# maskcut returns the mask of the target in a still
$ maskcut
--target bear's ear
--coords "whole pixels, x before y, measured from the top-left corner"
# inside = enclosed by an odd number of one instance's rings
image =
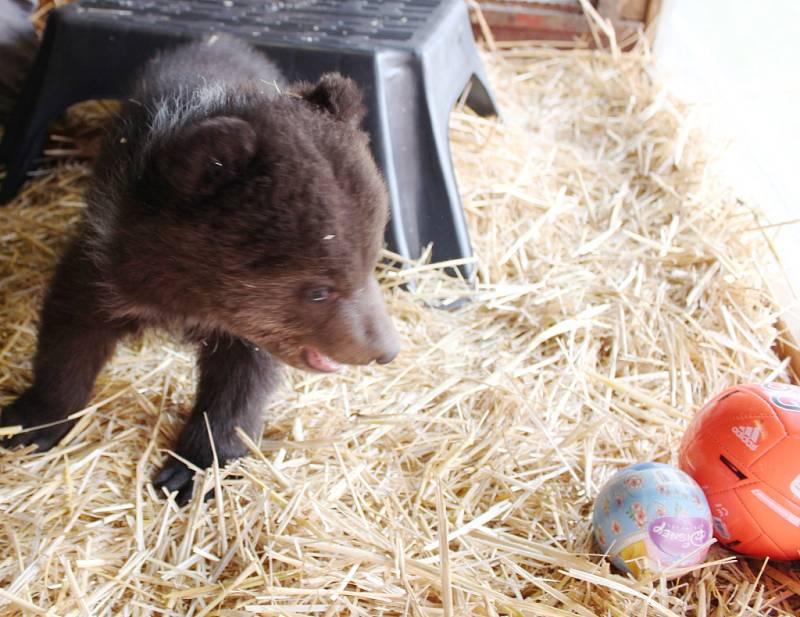
[[[221,116],[206,119],[182,128],[156,156],[156,167],[159,175],[184,197],[189,199],[209,197],[221,187],[231,182],[244,172],[255,154],[257,137],[254,128],[244,120],[234,117]]]
[[[336,72],[323,74],[316,84],[300,83],[295,90],[296,94],[315,106],[331,114],[338,120],[349,123],[355,126],[359,124],[363,118],[366,111],[359,88],[353,80]]]

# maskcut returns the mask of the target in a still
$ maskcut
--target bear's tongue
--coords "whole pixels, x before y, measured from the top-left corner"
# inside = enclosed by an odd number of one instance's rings
[[[313,369],[322,372],[335,372],[342,366],[313,347],[307,347],[303,349],[303,358],[306,364]]]

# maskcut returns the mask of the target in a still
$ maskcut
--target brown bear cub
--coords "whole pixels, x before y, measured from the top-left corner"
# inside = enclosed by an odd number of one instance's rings
[[[277,68],[249,46],[227,37],[215,36],[159,56],[147,66],[103,147],[87,197],[87,216],[79,234],[63,257],[43,303],[32,386],[1,413],[0,424],[31,428],[5,441],[4,447],[33,444],[43,451],[55,445],[75,422],[66,417],[87,406],[96,377],[121,337],[150,326],[177,328],[198,345],[199,382],[194,407],[173,450],[201,469],[213,463],[206,416],[220,465],[246,453],[235,429],[239,427],[255,438],[263,429],[263,410],[282,362],[301,369],[329,372],[344,364],[388,363],[398,353],[398,343],[374,276],[388,215],[386,191],[359,124],[365,112],[358,89],[351,80],[335,73],[323,75],[317,84],[299,83],[286,86]],[[188,501],[193,488],[193,470],[171,456],[154,479],[154,486],[176,492],[179,504]]]

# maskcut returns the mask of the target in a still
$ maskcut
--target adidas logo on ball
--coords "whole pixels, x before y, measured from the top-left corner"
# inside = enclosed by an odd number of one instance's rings
[[[758,442],[761,431],[760,427],[739,426],[734,426],[731,430],[751,451],[755,451],[758,446]]]

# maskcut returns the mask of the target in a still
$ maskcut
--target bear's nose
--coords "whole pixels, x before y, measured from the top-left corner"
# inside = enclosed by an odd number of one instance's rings
[[[399,352],[399,348],[397,348],[385,353],[377,358],[376,361],[379,364],[388,364],[397,356]]]
[[[381,349],[375,360],[379,364],[388,364],[397,356],[400,350],[400,346],[399,342],[392,332],[391,335],[386,338],[389,339],[384,341]]]

